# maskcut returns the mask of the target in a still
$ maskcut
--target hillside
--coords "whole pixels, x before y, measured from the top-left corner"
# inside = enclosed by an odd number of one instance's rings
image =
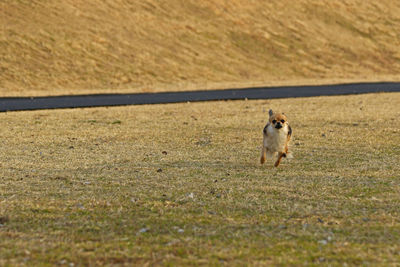
[[[42,1],[36,0],[1,0],[0,8],[0,95],[45,95],[120,92],[143,92],[187,90],[244,86],[355,81],[400,80],[400,2],[385,0],[377,2],[372,0],[322,1],[301,0],[297,1],[279,0],[270,1],[208,0],[201,1],[187,0],[88,0]]]

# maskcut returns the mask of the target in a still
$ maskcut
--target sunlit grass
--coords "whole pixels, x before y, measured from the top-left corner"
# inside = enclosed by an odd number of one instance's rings
[[[353,0],[343,1],[321,1],[307,0],[289,1],[275,0],[235,1],[155,0],[110,2],[101,0],[30,1],[1,0],[0,16],[0,96],[26,96],[105,93],[149,92],[216,89],[272,85],[294,85],[372,81],[400,81],[400,39],[398,35],[400,6],[396,1]]]

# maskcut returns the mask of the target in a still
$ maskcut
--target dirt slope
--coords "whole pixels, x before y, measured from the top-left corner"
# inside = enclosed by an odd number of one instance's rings
[[[204,0],[200,1],[188,0],[66,0],[62,1],[48,0],[0,0],[0,95],[45,95],[114,92],[129,92],[181,90],[279,84],[316,83],[346,81],[400,80],[400,1],[351,0],[344,1],[278,0],[269,1],[255,0]]]

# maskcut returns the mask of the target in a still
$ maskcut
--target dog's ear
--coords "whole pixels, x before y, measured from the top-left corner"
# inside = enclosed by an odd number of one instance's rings
[[[269,115],[270,117],[274,115],[274,113],[272,109],[269,110]]]

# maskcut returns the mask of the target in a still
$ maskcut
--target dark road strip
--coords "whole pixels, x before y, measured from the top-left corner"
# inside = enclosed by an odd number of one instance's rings
[[[323,96],[342,95],[372,93],[385,92],[400,92],[400,83],[385,82],[381,83],[364,83],[344,84],[313,86],[295,86],[265,87],[233,89],[198,91],[173,92],[153,93],[121,94],[108,94],[86,95],[39,97],[8,97],[0,98],[0,112],[11,111],[48,109],[93,107],[133,105],[173,103],[207,101],[229,100],[252,99],[266,99],[283,98],[302,97]]]

